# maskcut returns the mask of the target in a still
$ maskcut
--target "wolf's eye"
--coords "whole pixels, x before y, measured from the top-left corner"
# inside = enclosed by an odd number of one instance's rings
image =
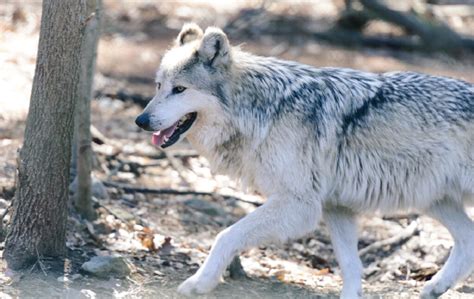
[[[161,83],[156,83],[156,89],[157,91],[160,90],[161,86]]]
[[[177,94],[181,93],[186,90],[186,87],[181,86],[177,86],[173,88],[172,91],[173,94]]]

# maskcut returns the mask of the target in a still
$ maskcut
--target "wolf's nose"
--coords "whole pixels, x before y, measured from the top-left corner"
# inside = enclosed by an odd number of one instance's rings
[[[148,114],[146,113],[142,113],[136,118],[135,123],[141,128],[145,130],[151,130],[150,125],[150,119]]]

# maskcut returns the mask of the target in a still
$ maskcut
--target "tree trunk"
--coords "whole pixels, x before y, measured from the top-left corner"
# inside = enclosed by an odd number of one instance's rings
[[[81,46],[86,18],[86,7],[83,1],[71,0],[43,0],[43,6],[38,53],[28,116],[26,124],[24,145],[20,153],[20,158],[17,189],[13,203],[13,211],[12,222],[7,237],[4,254],[8,267],[14,270],[24,268],[42,256],[62,256],[65,252],[65,239],[67,222],[69,169],[71,157],[71,142],[74,125],[74,117],[80,73]]]
[[[91,124],[90,117],[90,100],[91,100],[98,40],[100,31],[100,26],[101,0],[87,0],[87,14],[91,16],[86,25],[82,54],[81,76],[79,86],[76,116],[76,149],[77,164],[77,190],[74,196],[74,203],[77,210],[84,218],[91,220],[95,218],[96,214],[92,205],[91,178],[92,159],[91,134],[90,128]]]

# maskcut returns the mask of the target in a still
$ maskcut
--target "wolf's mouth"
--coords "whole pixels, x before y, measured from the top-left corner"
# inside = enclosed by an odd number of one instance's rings
[[[155,146],[163,148],[169,147],[178,141],[180,137],[180,135],[188,131],[194,122],[197,116],[197,112],[193,112],[185,115],[179,120],[170,127],[166,129],[155,132],[152,136],[152,142]]]

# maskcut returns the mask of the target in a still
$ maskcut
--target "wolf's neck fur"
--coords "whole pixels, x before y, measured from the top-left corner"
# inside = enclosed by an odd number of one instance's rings
[[[281,120],[284,115],[290,114],[301,120],[301,125],[313,127],[319,138],[332,134],[322,124],[327,124],[329,120],[341,120],[344,115],[361,106],[369,99],[375,95],[383,83],[383,79],[380,75],[350,69],[336,68],[316,68],[311,66],[269,57],[260,57],[236,50],[233,54],[233,63],[232,78],[229,82],[230,86],[228,106],[233,114],[245,114],[258,124],[258,128],[243,126],[244,131],[249,128],[262,134],[262,128],[266,128],[265,132],[269,131],[268,127]],[[334,129],[339,126],[331,124],[330,128]]]
[[[234,123],[224,111],[214,111],[206,116],[198,115],[198,121],[192,128],[190,133],[187,137],[193,146],[203,156],[209,161],[213,173],[225,174],[237,180],[243,181],[244,185],[251,185],[251,182],[246,182],[244,166],[243,161],[245,160],[244,156],[247,150],[250,145],[249,138],[244,137],[241,131]]]

